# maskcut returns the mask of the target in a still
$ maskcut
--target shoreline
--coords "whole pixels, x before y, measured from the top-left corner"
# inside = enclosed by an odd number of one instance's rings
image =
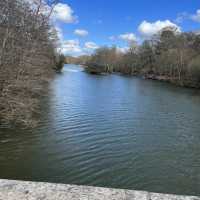
[[[142,78],[146,80],[152,80],[169,83],[180,87],[195,89],[200,89],[200,81],[195,81],[197,82],[187,79],[189,80],[184,79],[180,81],[178,78],[171,77],[163,75],[147,74],[136,73],[136,72],[132,74],[119,72],[103,72],[89,71],[87,67],[85,65],[83,68],[86,73],[93,75],[108,75],[113,74],[125,76],[136,77]]]
[[[181,80],[181,81],[176,78],[166,77],[168,76],[156,75],[142,75],[143,78],[149,80],[153,80],[163,82],[169,83],[177,86],[182,87],[196,89],[200,89],[200,81],[199,83],[197,82],[193,82],[190,80]]]

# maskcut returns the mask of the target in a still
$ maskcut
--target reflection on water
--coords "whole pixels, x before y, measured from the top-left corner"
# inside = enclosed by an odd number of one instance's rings
[[[91,185],[146,190],[157,192],[187,194],[200,195],[200,94],[198,90],[180,88],[169,84],[116,75],[102,76],[91,75],[84,73],[80,67],[67,64],[62,74],[58,74],[51,86],[48,97],[44,99],[40,126],[33,130],[23,130],[18,127],[14,129],[2,127],[0,131],[0,177],[5,178],[31,180]]]

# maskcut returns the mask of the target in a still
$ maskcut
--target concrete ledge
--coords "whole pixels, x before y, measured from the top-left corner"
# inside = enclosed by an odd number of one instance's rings
[[[31,182],[8,180],[4,180],[0,179],[0,200],[200,200],[200,197],[188,196],[182,196],[161,194],[145,192],[146,191],[138,191],[118,189],[112,189],[96,187],[84,186],[80,186],[59,184],[47,183],[35,182]]]

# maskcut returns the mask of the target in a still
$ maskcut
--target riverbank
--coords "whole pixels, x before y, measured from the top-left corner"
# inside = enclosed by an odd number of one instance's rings
[[[150,193],[152,192],[130,190],[118,189],[104,188],[88,186],[84,186],[68,185],[51,183],[35,182],[30,182],[10,180],[6,180],[0,179],[0,199],[13,200],[25,200],[29,199],[34,200],[64,200],[200,200],[200,197],[194,196],[181,196],[168,194]]]
[[[145,74],[147,75],[142,75],[143,78],[146,79],[154,80],[164,82],[166,82],[176,85],[188,88],[193,88],[200,89],[200,83],[199,81],[189,80],[191,79],[180,80],[177,78],[170,77],[168,76],[159,75],[149,74]]]
[[[13,0],[2,1],[0,5],[0,19],[6,18],[5,22],[0,22],[0,47],[1,45],[0,54],[0,125],[5,125],[9,124],[11,126],[22,125],[25,127],[37,127],[39,120],[41,99],[48,90],[48,86],[54,77],[56,72],[61,70],[65,61],[65,57],[58,52],[56,43],[58,39],[57,34],[54,30],[55,28],[51,25],[50,18],[51,13],[45,12],[47,13],[40,12],[46,5],[45,1],[41,1],[38,5],[37,2],[33,2]],[[13,13],[15,13],[15,17],[13,19]]]
[[[181,32],[179,35],[173,27],[166,27],[168,28],[163,28],[160,32],[144,41],[140,44],[135,43],[130,46],[126,51],[122,52],[118,48],[114,46],[110,47],[106,46],[98,48],[90,57],[85,64],[89,66],[93,65],[99,67],[100,67],[101,71],[112,73],[113,72],[120,72],[127,75],[136,75],[148,77],[151,79],[171,82],[177,85],[188,87],[196,88],[200,88],[200,49],[198,45],[200,40],[200,35],[192,32]],[[92,69],[92,70],[94,74],[94,69]]]
[[[179,86],[183,87],[190,88],[200,89],[200,81],[196,80],[195,81],[189,78],[178,80],[180,79],[176,77],[172,77],[164,75],[160,75],[137,72],[132,73],[114,72],[108,71],[109,67],[95,65],[91,65],[89,66],[83,66],[83,67],[85,70],[85,72],[96,75],[102,75],[117,74],[133,76],[142,77],[140,78],[146,79],[158,81],[162,82],[166,82]]]

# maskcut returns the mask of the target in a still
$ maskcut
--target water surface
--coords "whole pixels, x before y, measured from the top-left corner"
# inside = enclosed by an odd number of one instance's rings
[[[32,130],[24,130],[19,127],[14,129],[6,127],[0,128],[0,178],[20,179],[24,180],[43,181],[122,188],[145,190],[157,192],[200,195],[200,92],[196,90],[177,87],[169,84],[136,78],[117,75],[97,76],[84,73],[80,67],[72,65],[66,65],[62,74],[57,74],[49,89],[49,95],[43,99],[41,110],[42,114],[39,127]]]

